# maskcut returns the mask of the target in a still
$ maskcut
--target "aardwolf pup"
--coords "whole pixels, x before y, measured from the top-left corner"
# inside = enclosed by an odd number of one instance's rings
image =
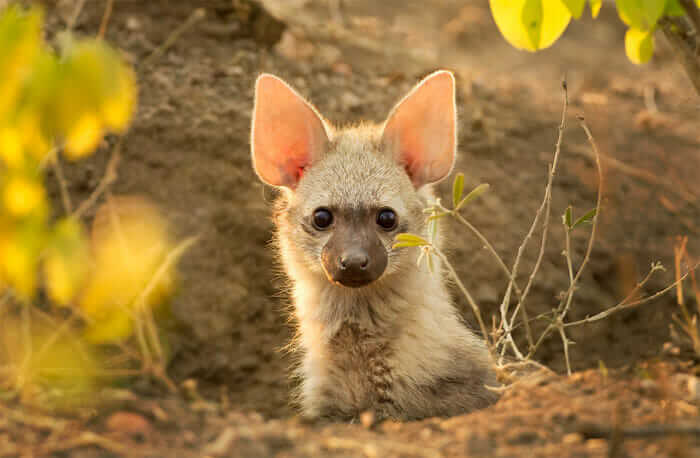
[[[291,280],[295,316],[298,323],[297,351],[301,353],[299,401],[306,417],[349,421],[368,409],[378,418],[409,420],[432,416],[450,416],[486,406],[497,398],[485,385],[497,385],[485,343],[464,325],[453,305],[443,275],[430,273],[424,264],[417,265],[417,249],[391,249],[395,235],[404,231],[427,236],[427,225],[422,210],[433,196],[430,185],[445,178],[454,166],[457,131],[454,76],[448,71],[437,71],[423,80],[391,111],[385,123],[336,128],[281,79],[265,73],[257,79],[252,126],[252,157],[254,168],[263,182],[281,189],[275,212],[276,238],[285,270]]]

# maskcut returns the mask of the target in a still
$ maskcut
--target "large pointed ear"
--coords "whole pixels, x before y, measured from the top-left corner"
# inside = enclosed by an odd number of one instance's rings
[[[269,74],[263,74],[257,79],[252,124],[251,144],[253,165],[256,172],[265,183],[275,186],[283,186],[295,188],[305,169],[317,160],[327,150],[328,138],[324,123],[314,108],[281,79]]]
[[[455,159],[457,136],[457,128],[454,77],[450,71],[436,71],[424,79],[411,90],[405,98],[396,105],[385,122],[382,137],[383,148],[391,153],[397,161],[405,166],[406,171],[416,188],[439,181],[447,176],[451,172]]]

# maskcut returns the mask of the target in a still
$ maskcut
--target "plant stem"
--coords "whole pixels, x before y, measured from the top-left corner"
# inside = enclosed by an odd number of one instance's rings
[[[432,247],[433,251],[437,254],[444,264],[448,269],[450,274],[460,290],[467,300],[477,320],[484,338],[489,343],[489,335],[485,324],[483,320],[478,306],[459,277],[454,268],[450,263],[445,255],[439,249]]]
[[[686,38],[687,34],[684,30],[682,23],[679,21],[673,21],[669,18],[663,18],[658,22],[664,34],[670,43],[678,61],[682,64],[686,72],[698,95],[700,95],[700,59],[696,52],[697,44],[693,48]],[[695,32],[700,34],[700,31]]]
[[[676,288],[677,284],[683,281],[690,273],[692,271],[696,270],[700,264],[699,262],[692,269],[687,272],[679,279],[663,289],[658,291],[654,294],[645,298],[629,303],[621,303],[595,315],[584,318],[584,319],[566,323],[564,323],[564,327],[578,326],[582,324],[595,322],[605,318],[619,311],[639,305],[649,302]]]

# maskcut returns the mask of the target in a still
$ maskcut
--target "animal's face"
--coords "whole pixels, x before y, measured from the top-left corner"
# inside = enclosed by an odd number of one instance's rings
[[[339,149],[332,152],[305,172],[294,193],[288,197],[284,226],[280,228],[296,248],[299,256],[310,271],[325,275],[334,284],[349,287],[363,287],[379,279],[382,275],[400,271],[407,258],[402,252],[391,250],[396,234],[403,232],[422,232],[424,221],[422,210],[424,202],[418,195],[403,169],[391,160],[372,150],[373,144],[369,141],[361,149]],[[349,131],[340,135],[357,136],[361,133]],[[340,148],[344,146],[342,140],[334,143]]]
[[[437,72],[420,83],[393,109],[385,124],[334,129],[305,101],[282,81],[270,75],[263,75],[258,80],[253,121],[252,147],[254,168],[264,182],[283,188],[284,195],[276,220],[286,255],[293,259],[291,268],[303,267],[308,274],[324,275],[334,285],[359,288],[369,285],[386,275],[399,272],[409,258],[405,250],[391,251],[395,235],[402,232],[423,233],[425,224],[422,209],[425,203],[423,187],[444,178],[450,171],[454,161],[456,138],[456,116],[454,98],[454,79],[449,72]]]

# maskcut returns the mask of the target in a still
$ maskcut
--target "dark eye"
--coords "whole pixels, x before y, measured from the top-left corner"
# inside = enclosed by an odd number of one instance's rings
[[[395,212],[391,209],[385,208],[378,212],[376,221],[379,226],[386,230],[391,230],[395,228],[397,224],[397,216]]]
[[[324,230],[328,228],[332,224],[333,220],[333,214],[328,209],[324,208],[319,208],[314,211],[313,218],[313,224],[317,230]]]

